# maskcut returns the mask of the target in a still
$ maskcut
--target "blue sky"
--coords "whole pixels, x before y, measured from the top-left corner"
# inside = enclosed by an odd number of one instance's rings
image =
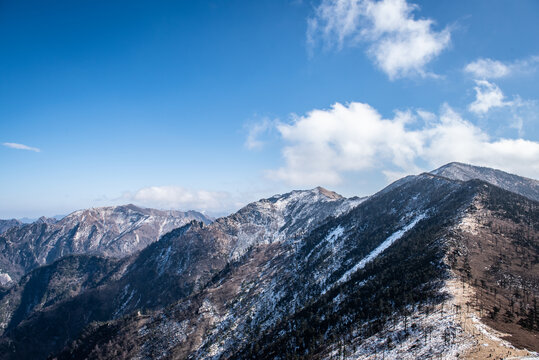
[[[495,167],[537,179],[539,175],[539,70],[539,3],[535,1],[407,1],[403,0],[231,1],[46,1],[6,0],[0,4],[0,179],[0,218],[62,214],[81,208],[129,203],[160,208],[199,209],[215,214],[227,213],[248,202],[277,193],[321,185],[348,196],[371,194],[403,175],[432,169],[452,160]]]

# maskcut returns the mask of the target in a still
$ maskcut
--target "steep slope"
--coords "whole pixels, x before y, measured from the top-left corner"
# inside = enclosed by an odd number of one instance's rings
[[[165,235],[159,240],[133,256],[122,260],[121,271],[94,286],[65,299],[35,307],[38,311],[31,312],[22,319],[13,320],[14,311],[7,311],[3,318],[4,323],[16,325],[7,328],[0,343],[0,352],[5,354],[2,358],[43,358],[47,353],[60,350],[64,343],[72,339],[90,322],[116,318],[139,310],[146,311],[161,308],[205,287],[214,276],[228,267],[230,263],[244,257],[249,249],[260,245],[286,242],[297,238],[326,219],[331,214],[343,214],[358,204],[362,199],[347,199],[321,188],[308,191],[298,191],[261,200],[247,206],[231,216],[219,219],[209,225],[194,221]],[[80,314],[82,310],[89,315],[70,325],[63,322],[67,314]],[[36,333],[35,329],[44,329],[49,324],[61,324],[52,332],[42,332]],[[11,301],[17,297],[13,296],[0,301]],[[34,276],[40,268],[30,274]],[[40,297],[50,298],[45,294]]]
[[[479,179],[504,189],[524,196],[539,202],[539,181],[504,172],[500,170],[460,163],[456,162],[452,162],[437,169],[430,172],[433,174],[449,178],[455,180],[466,181],[474,179]]]
[[[122,257],[142,249],[164,234],[193,220],[209,223],[211,220],[202,214],[194,211],[185,212],[175,211],[164,211],[140,208],[132,205],[98,208],[77,211],[58,221],[54,219],[40,218],[36,222],[21,226],[13,227],[0,236],[0,272],[8,274],[15,281],[29,271],[39,266],[51,263],[55,260],[70,254],[97,254],[107,256]]]
[[[366,199],[347,199],[322,188],[316,188],[308,191],[296,191],[251,203],[232,215],[218,219],[208,226],[195,222],[186,230],[179,229],[168,234],[160,241],[143,250],[131,266],[121,282],[124,292],[116,316],[127,314],[141,307],[149,309],[169,304],[200,289],[217,273],[229,264],[244,255],[248,249],[262,244],[287,243],[301,238],[332,215],[345,213]],[[153,292],[148,292],[147,288],[152,288]]]
[[[299,354],[307,358],[326,358],[339,355],[362,359],[378,354],[387,359],[399,359],[434,358],[439,355],[449,358],[468,358],[481,359],[528,355],[526,351],[515,350],[505,339],[513,344],[537,351],[539,347],[537,327],[531,324],[536,315],[534,307],[538,297],[539,269],[537,263],[539,240],[539,210],[538,203],[483,183],[472,181],[465,184],[473,200],[463,209],[455,200],[459,193],[452,194],[438,209],[440,216],[432,215],[422,220],[384,253],[351,277],[349,281],[333,289],[316,301],[287,319],[256,343],[259,345],[231,358],[273,358],[287,349],[291,356]],[[509,309],[512,296],[521,309],[510,321],[495,318]],[[493,223],[506,225],[503,232],[491,233]],[[497,285],[500,280],[513,281],[512,285]],[[500,252],[504,254],[502,264],[499,260]],[[513,294],[517,288],[520,296]]]
[[[50,265],[39,267],[23,277],[16,285],[0,293],[0,329],[9,330],[16,327],[25,319],[32,314],[57,303],[73,298],[87,290],[94,288],[106,281],[110,281],[112,278],[120,276],[125,267],[125,261],[85,255],[69,255]]]
[[[325,219],[331,216],[338,216],[347,212],[367,199],[354,197],[349,199],[345,198],[334,192],[325,189],[321,187],[308,191],[295,191],[282,195],[278,195],[252,203],[243,208],[233,215],[219,219],[215,222],[214,227],[237,238],[237,243],[231,255],[235,257],[240,256],[249,246],[262,243],[270,243],[298,237],[308,233]]]
[[[476,334],[483,332],[491,334],[470,309],[465,312],[454,283],[478,290],[474,276],[462,278],[459,263],[471,263],[472,251],[464,252],[468,247],[465,238],[477,245],[486,241],[483,237],[470,239],[466,227],[478,206],[491,209],[491,219],[508,224],[516,231],[507,232],[498,240],[508,245],[521,241],[518,234],[527,230],[529,243],[524,257],[511,253],[509,261],[514,264],[517,260],[530,267],[525,277],[524,268],[508,267],[496,276],[519,278],[526,284],[539,281],[536,264],[539,223],[538,203],[477,180],[463,182],[422,174],[388,191],[377,194],[347,213],[324,222],[305,237],[286,241],[260,244],[230,263],[204,287],[172,306],[143,315],[127,316],[105,324],[91,327],[57,358],[235,358],[242,359],[327,358],[342,356],[365,359],[383,353],[389,358],[427,358],[442,355],[449,359],[464,354],[470,358],[479,350],[495,352],[498,346],[506,353],[524,354],[497,340],[485,348],[486,340]],[[535,315],[528,315],[537,294],[532,286],[525,285],[529,291],[522,301],[527,313],[514,321],[521,340],[526,333],[525,346],[533,348],[536,329],[520,326]],[[477,262],[476,271],[486,264]],[[479,301],[474,306],[487,308]]]
[[[450,248],[447,259],[458,278],[469,285],[465,305],[474,308],[477,315],[488,325],[504,334],[506,339],[515,345],[539,351],[539,314],[536,303],[539,298],[539,204],[517,195],[507,192],[495,187],[487,187],[475,197],[473,202],[459,222],[451,235]]]

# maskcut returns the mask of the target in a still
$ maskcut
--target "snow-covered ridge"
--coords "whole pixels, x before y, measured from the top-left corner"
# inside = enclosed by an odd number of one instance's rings
[[[235,233],[238,239],[234,241],[235,245],[231,252],[232,258],[238,258],[249,247],[255,244],[267,244],[280,241],[295,241],[308,233],[326,219],[331,216],[337,216],[346,213],[367,199],[365,198],[345,198],[338,194],[320,187],[309,190],[296,190],[286,194],[278,195],[249,204],[236,213],[224,218],[219,219],[211,226],[218,227],[224,226],[227,233]]]

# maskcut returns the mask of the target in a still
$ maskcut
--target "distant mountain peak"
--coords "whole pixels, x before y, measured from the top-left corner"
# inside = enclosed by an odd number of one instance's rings
[[[125,210],[129,210],[137,212],[140,212],[144,210],[144,209],[133,204],[126,204],[122,205],[113,205],[111,206],[93,207],[85,209],[81,209],[73,212],[73,213],[66,215],[69,216],[72,214],[86,212],[96,212]]]
[[[318,191],[321,194],[331,199],[342,199],[345,198],[341,195],[333,191],[328,190],[320,186],[319,186],[314,189],[314,190]]]
[[[129,209],[135,211],[139,211],[143,209],[143,208],[140,207],[131,203],[128,203],[130,204],[116,206],[116,208],[124,208]]]
[[[277,194],[267,199],[262,199],[261,201],[269,200],[273,202],[280,201],[284,201],[291,203],[299,201],[303,202],[311,197],[313,201],[325,200],[327,201],[342,200],[346,198],[337,193],[324,188],[319,186],[312,189],[304,190],[294,190],[290,192],[282,194]]]

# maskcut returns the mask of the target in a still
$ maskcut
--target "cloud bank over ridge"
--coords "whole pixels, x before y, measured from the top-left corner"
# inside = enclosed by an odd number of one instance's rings
[[[341,183],[346,173],[355,172],[379,168],[393,181],[393,176],[400,175],[391,170],[396,168],[404,174],[428,170],[453,161],[493,167],[531,177],[539,178],[539,143],[521,138],[494,138],[456,112],[449,105],[443,105],[439,115],[423,112],[415,113],[411,111],[397,112],[392,119],[384,119],[377,110],[365,103],[353,102],[349,104],[336,103],[328,109],[313,110],[289,123],[280,123],[277,128],[285,144],[282,150],[284,165],[267,173],[270,177],[295,185],[309,186],[318,184],[333,185]],[[420,164],[427,164],[430,168],[423,168]]]

